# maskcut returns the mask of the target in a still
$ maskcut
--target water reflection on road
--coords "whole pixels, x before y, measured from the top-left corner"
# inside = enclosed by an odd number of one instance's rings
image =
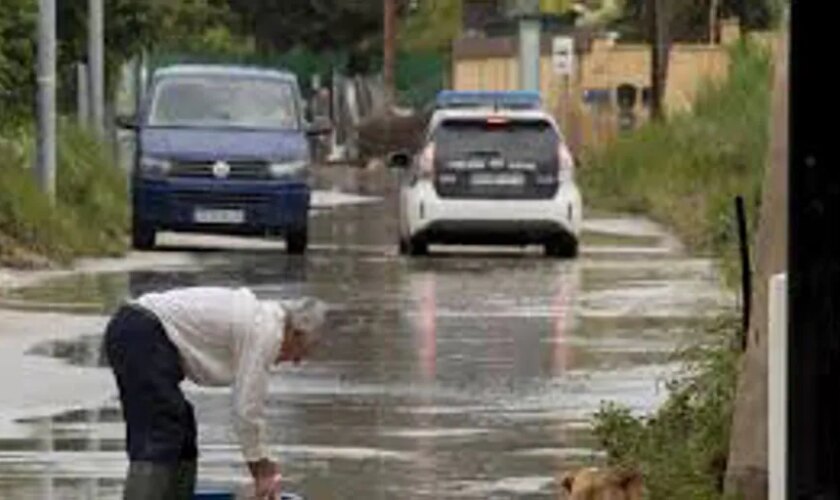
[[[201,285],[252,286],[262,297],[319,296],[334,306],[328,339],[313,359],[299,368],[286,368],[272,380],[268,410],[271,441],[283,463],[287,483],[310,499],[354,498],[558,498],[558,479],[570,466],[600,460],[586,426],[587,418],[603,400],[618,400],[639,411],[650,411],[665,397],[658,379],[672,369],[667,354],[690,336],[699,316],[718,309],[722,300],[709,262],[684,258],[644,222],[594,218],[589,225],[602,233],[587,235],[583,256],[575,261],[548,260],[534,250],[450,249],[426,259],[410,260],[396,256],[393,184],[386,174],[325,174],[323,185],[380,197],[378,202],[320,208],[314,220],[314,250],[305,257],[288,257],[272,242],[245,250],[240,242],[223,251],[209,249],[218,239],[165,236],[170,252],[190,251],[191,264],[167,268],[68,276],[32,288],[5,293],[4,304],[29,309],[62,307],[85,315],[110,311],[126,296],[176,286]],[[18,420],[0,429],[0,498],[118,498],[124,466],[121,417],[114,400],[104,406],[56,413],[53,417]],[[229,426],[229,393],[187,386],[199,415],[202,451],[201,478],[206,485],[232,485],[245,474]],[[97,366],[98,331],[30,347],[30,356],[58,356],[68,365]]]

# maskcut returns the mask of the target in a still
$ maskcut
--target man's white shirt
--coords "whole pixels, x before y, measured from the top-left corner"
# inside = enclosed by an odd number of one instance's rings
[[[265,445],[265,425],[263,414],[270,370],[279,356],[286,319],[285,312],[279,303],[261,301],[247,288],[233,289],[209,287],[196,287],[143,295],[135,302],[157,316],[171,341],[179,350],[185,375],[196,384],[207,386],[232,386],[234,426],[240,441],[246,461],[252,462],[271,457]]]

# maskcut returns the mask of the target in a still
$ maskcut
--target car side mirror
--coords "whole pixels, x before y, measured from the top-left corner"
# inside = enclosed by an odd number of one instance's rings
[[[307,126],[307,134],[311,136],[320,136],[327,135],[331,133],[333,128],[331,120],[327,117],[323,116],[319,116],[314,118],[312,122]]]
[[[117,127],[121,129],[133,130],[137,130],[139,128],[139,124],[136,115],[118,115],[115,120]]]
[[[397,152],[389,154],[387,163],[389,168],[398,169],[406,169],[410,167],[411,163],[411,155],[406,152]]]

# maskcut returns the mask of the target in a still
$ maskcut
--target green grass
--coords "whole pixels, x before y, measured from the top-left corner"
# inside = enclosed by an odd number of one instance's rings
[[[581,177],[587,197],[596,209],[637,212],[652,217],[673,229],[691,252],[718,258],[727,284],[734,285],[739,267],[733,201],[738,194],[745,197],[751,233],[757,226],[761,190],[769,141],[771,61],[768,54],[746,42],[733,48],[729,80],[718,85],[709,84],[701,91],[692,113],[673,117],[665,123],[651,123],[600,151],[586,155],[587,166]],[[685,370],[668,383],[669,399],[653,416],[634,416],[627,408],[607,403],[594,418],[594,432],[612,463],[636,466],[644,473],[648,498],[655,500],[680,498],[706,500],[721,499],[737,380],[738,351],[732,346],[741,328],[733,318],[718,321],[709,332],[698,331],[697,346],[674,354],[676,359],[685,363]]]
[[[580,179],[588,200],[598,209],[645,214],[673,229],[691,252],[721,257],[728,280],[734,276],[737,235],[734,222],[734,199],[738,194],[745,197],[750,228],[755,228],[769,138],[769,118],[771,62],[768,53],[746,41],[732,48],[732,60],[728,82],[706,85],[699,94],[693,112],[671,117],[666,123],[650,123],[602,150],[586,152]]]
[[[29,132],[6,133],[0,141],[0,244],[0,264],[16,266],[43,265],[51,262],[66,263],[76,257],[121,254],[127,247],[128,210],[126,180],[124,174],[113,165],[105,148],[85,132],[63,121],[59,129],[56,201],[53,205],[40,191],[35,183],[32,168],[33,142]]]
[[[639,469],[645,477],[648,498],[653,500],[688,499],[707,500],[720,499],[729,443],[729,433],[736,388],[738,355],[732,344],[739,325],[734,318],[724,318],[711,326],[703,344],[679,352],[675,356],[684,363],[683,371],[668,383],[669,400],[651,417],[633,416],[628,409],[614,404],[606,403],[595,417],[595,436],[607,452],[609,462],[618,465],[630,465]]]

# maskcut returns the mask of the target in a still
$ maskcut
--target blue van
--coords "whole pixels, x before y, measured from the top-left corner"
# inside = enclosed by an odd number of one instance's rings
[[[329,125],[309,126],[304,117],[302,99],[296,77],[289,72],[231,66],[177,65],[156,70],[136,117],[120,120],[121,125],[137,130],[137,149],[132,176],[132,242],[136,249],[154,248],[157,231],[162,230],[247,235],[275,235],[285,237],[289,254],[303,254],[308,246],[308,216],[311,192],[309,178],[311,156],[308,135],[327,133]]]

